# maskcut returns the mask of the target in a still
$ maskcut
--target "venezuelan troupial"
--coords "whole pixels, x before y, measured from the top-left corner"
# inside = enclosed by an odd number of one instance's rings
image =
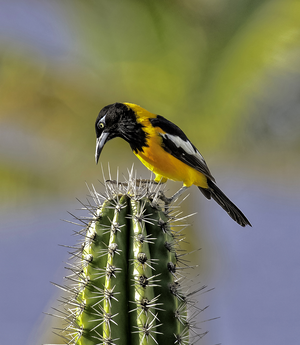
[[[212,198],[229,214],[229,216],[241,226],[251,225],[246,217],[226,196],[215,184],[215,180],[210,171],[203,157],[197,149],[190,141],[180,128],[162,116],[153,114],[139,106],[131,103],[114,103],[103,108],[100,112],[96,120],[95,126],[97,139],[95,157],[97,162],[104,146],[106,142],[118,136],[128,142],[133,152],[141,161],[145,166],[155,174],[155,181],[163,183],[169,179],[183,182],[183,186],[172,198],[177,198],[184,190],[192,185],[196,185],[208,200]]]

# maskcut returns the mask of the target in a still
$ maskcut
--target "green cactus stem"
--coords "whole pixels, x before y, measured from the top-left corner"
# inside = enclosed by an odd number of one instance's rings
[[[179,244],[183,238],[180,232],[173,230],[172,225],[177,220],[173,205],[166,207],[162,200],[162,186],[152,183],[139,183],[131,177],[126,183],[110,182],[105,183],[105,194],[98,193],[93,189],[91,193],[95,206],[89,202],[85,207],[92,214],[87,218],[79,218],[84,224],[84,228],[78,232],[82,239],[81,244],[72,253],[73,262],[68,267],[71,273],[66,277],[69,282],[68,286],[60,286],[68,295],[64,300],[61,316],[67,324],[58,331],[68,344],[89,345],[103,344],[108,345],[168,345],[175,344],[180,345],[193,344],[204,335],[192,329],[191,308],[197,309],[194,304],[183,291],[182,285],[181,254],[179,254]]]

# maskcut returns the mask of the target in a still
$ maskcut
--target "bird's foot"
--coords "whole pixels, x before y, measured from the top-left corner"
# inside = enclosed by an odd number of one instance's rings
[[[104,182],[109,183],[117,185],[128,186],[128,183],[126,182],[122,182],[115,180],[111,180],[109,179]]]
[[[143,184],[157,184],[159,183],[154,180],[150,179],[136,179],[135,182],[136,180],[136,185],[139,186]]]
[[[135,183],[137,187],[138,186],[145,184],[150,184],[150,183],[154,184],[158,184],[159,183],[155,181],[150,179],[135,179]],[[128,182],[120,182],[116,180],[112,180],[108,179],[107,181],[106,179],[106,183],[118,184],[119,185],[128,186]]]
[[[164,202],[165,204],[165,212],[168,212],[170,204],[177,200],[178,198],[188,187],[184,186],[179,190],[171,197],[170,198],[166,197],[162,191],[159,191],[158,196],[158,198]]]
[[[162,192],[164,191],[159,191],[158,194],[158,198],[163,201],[166,205],[170,205],[173,200],[172,201],[172,197],[170,198],[166,197],[164,193]]]

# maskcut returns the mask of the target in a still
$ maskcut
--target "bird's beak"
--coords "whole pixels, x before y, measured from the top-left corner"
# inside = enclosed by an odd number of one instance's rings
[[[97,138],[96,143],[95,159],[96,163],[97,164],[102,150],[106,142],[109,135],[109,133],[107,132],[102,132],[102,134]]]

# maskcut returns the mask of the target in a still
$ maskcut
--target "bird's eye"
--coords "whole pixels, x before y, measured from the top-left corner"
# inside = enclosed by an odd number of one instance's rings
[[[99,122],[98,124],[98,128],[101,129],[105,128],[104,127],[104,123],[103,122]]]

